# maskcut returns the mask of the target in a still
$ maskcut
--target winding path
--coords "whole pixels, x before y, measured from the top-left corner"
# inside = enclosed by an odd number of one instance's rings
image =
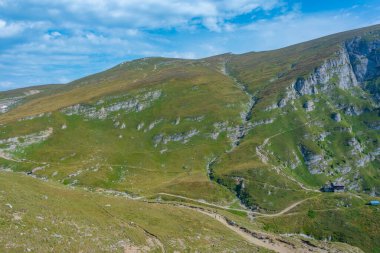
[[[219,214],[205,209],[200,207],[189,206],[182,204],[172,204],[178,207],[194,210],[210,217],[219,222],[243,238],[248,242],[255,245],[275,252],[282,253],[308,253],[313,252],[324,253],[328,253],[328,251],[322,248],[315,246],[311,246],[306,243],[301,243],[303,244],[297,246],[290,242],[285,241],[278,237],[258,231],[253,231],[239,225],[225,217]],[[295,206],[296,203],[281,211],[285,212]]]
[[[253,236],[253,234],[243,230],[237,226],[227,221],[226,218],[218,214],[209,213],[209,212],[197,209],[196,208],[197,211],[206,215],[216,220],[245,239],[247,241],[253,244],[273,251],[278,252],[291,253],[295,252],[295,249],[289,245],[282,243],[282,244],[265,235],[258,235],[258,237]]]
[[[198,200],[179,195],[172,194],[168,193],[158,193],[158,195],[164,195],[178,198],[195,202],[197,203],[206,205],[229,211],[237,211],[244,212],[248,214],[252,214],[258,216],[271,217],[275,217],[280,216],[286,213],[292,209],[306,201],[316,197],[316,196],[311,197],[303,199],[294,203],[277,213],[272,214],[268,214],[242,209],[230,208],[226,206],[223,206],[207,202],[202,200]]]

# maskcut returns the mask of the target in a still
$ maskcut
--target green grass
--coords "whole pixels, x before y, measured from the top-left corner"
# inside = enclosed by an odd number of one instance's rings
[[[315,190],[330,180],[352,181],[353,191],[372,192],[379,194],[380,185],[379,156],[373,153],[378,149],[380,139],[378,131],[371,126],[378,123],[378,109],[373,102],[373,95],[378,91],[379,81],[377,77],[356,88],[342,90],[337,88],[338,77],[334,76],[329,82],[331,89],[317,94],[299,97],[280,109],[264,110],[284,97],[286,90],[298,77],[306,77],[326,60],[332,58],[345,40],[359,35],[366,40],[378,39],[379,26],[366,28],[333,35],[277,50],[236,55],[228,54],[197,60],[156,58],[142,59],[118,65],[111,69],[73,82],[67,85],[34,87],[41,93],[23,98],[12,110],[0,116],[0,148],[5,152],[13,138],[18,138],[19,143],[11,153],[16,162],[0,158],[1,167],[20,172],[27,172],[42,166],[33,174],[66,185],[82,186],[91,189],[109,189],[127,193],[134,196],[149,196],[164,192],[237,208],[240,201],[248,207],[267,213],[275,213],[295,202],[316,195],[314,191],[306,191],[300,185]],[[344,211],[337,225],[324,222],[321,217],[331,222],[331,217],[339,216],[341,210],[321,211],[311,207],[286,217],[287,223],[275,224],[265,221],[265,227],[270,230],[286,231],[291,229],[285,225],[307,219],[313,226],[307,227],[300,223],[293,229],[306,230],[319,238],[330,235],[335,239],[363,246],[350,233],[355,230],[373,236],[375,230],[365,231],[361,220],[350,227],[343,226],[345,219],[352,220],[357,213]],[[162,95],[140,111],[121,110],[109,113],[107,119],[95,119],[85,115],[66,115],[61,109],[77,104],[98,110],[102,107],[139,98],[152,91],[160,91]],[[326,166],[318,173],[311,172],[301,152],[302,148],[322,157]],[[241,113],[245,111],[250,97],[236,85],[235,79],[247,86],[247,91],[257,99],[248,122],[242,122]],[[231,150],[231,141],[228,136],[236,127],[255,125],[240,141],[240,145]],[[53,128],[53,134],[46,140],[23,146],[28,136],[48,129]],[[176,138],[193,130],[198,132],[186,142],[174,141],[154,143],[158,136]],[[348,105],[355,106],[363,110],[361,115],[345,115],[343,107]],[[30,88],[0,93],[1,98],[20,96]],[[357,139],[363,149],[360,154],[353,153],[353,148],[348,143],[353,138]],[[367,219],[377,214],[366,207],[358,207]],[[247,223],[245,215],[237,211],[224,211]],[[314,100],[315,110],[308,112],[302,106],[309,100]],[[216,139],[210,138],[216,130],[215,124],[226,126]],[[207,174],[206,166],[213,158],[211,180]],[[358,161],[366,156],[370,157],[370,161],[360,168]],[[131,240],[138,245],[144,244],[141,234]],[[343,119],[336,123],[331,116],[339,111]],[[261,146],[268,161],[260,158],[257,149]],[[377,245],[372,238],[367,242],[371,244],[368,249],[377,250]],[[230,77],[219,70],[225,62]],[[41,113],[45,115],[32,119],[20,119]],[[341,200],[333,198],[326,198],[333,205]],[[125,123],[125,128],[115,127],[116,122]],[[270,119],[274,121],[268,124],[256,125],[261,122]],[[351,166],[351,171],[342,172],[344,166]],[[147,127],[154,122],[158,122],[151,130]],[[374,226],[380,224],[375,217]],[[328,231],[337,231],[332,236]],[[143,129],[136,129],[143,123]],[[339,227],[349,229],[349,233]],[[326,133],[325,139],[319,138]]]
[[[22,252],[28,249],[34,252],[49,252],[53,251],[68,252],[85,252],[102,251],[119,252],[123,251],[123,245],[134,246],[142,249],[146,247],[147,251],[160,252],[160,246],[144,230],[155,236],[160,240],[167,252],[178,250],[182,252],[236,250],[240,252],[265,252],[247,243],[240,237],[207,216],[191,210],[162,204],[147,203],[129,200],[119,197],[106,196],[77,189],[71,189],[55,183],[45,182],[17,174],[0,172],[0,196],[1,200],[0,217],[0,252]]]
[[[319,197],[311,199],[303,203],[284,216],[273,218],[268,217],[258,218],[258,221],[263,223],[266,230],[278,233],[300,233],[308,235],[320,240],[329,240],[341,242],[348,242],[352,245],[360,248],[366,252],[380,252],[379,236],[380,232],[378,225],[380,221],[379,216],[380,209],[377,207],[372,207],[365,204],[371,199],[367,197],[361,199],[352,195],[344,194],[324,194]]]

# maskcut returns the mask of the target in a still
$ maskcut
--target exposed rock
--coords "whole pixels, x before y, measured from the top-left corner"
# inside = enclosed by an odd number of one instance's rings
[[[0,99],[0,113],[4,113],[8,111],[15,105],[25,97],[23,96],[17,96],[19,97],[14,97],[10,98]]]
[[[151,91],[144,94],[138,95],[128,100],[124,101],[116,102],[109,105],[105,105],[105,101],[101,100],[95,105],[85,105],[79,104],[68,107],[61,111],[67,115],[82,115],[90,119],[98,119],[103,120],[107,118],[110,113],[123,110],[127,113],[132,112],[138,112],[150,107],[152,102],[158,99],[161,95],[161,91],[157,90],[158,91]],[[102,105],[100,108],[97,106]]]
[[[46,116],[47,116],[47,117],[51,115],[51,112],[47,113],[42,113],[35,115],[33,115],[21,118],[22,119],[18,119],[18,121],[31,120],[36,118],[40,118]]]
[[[16,221],[21,221],[22,219],[22,214],[18,212],[16,212],[12,214],[13,218],[12,219]]]
[[[242,121],[240,125],[227,128],[227,134],[231,141],[231,149],[227,151],[230,152],[240,144],[241,139],[243,139],[248,132],[252,129],[252,124],[248,121],[250,121],[252,117],[252,113],[253,109],[257,102],[257,100],[254,95],[249,92],[246,85],[242,83],[229,73],[226,67],[226,62],[224,61],[222,65],[222,73],[232,79],[236,87],[238,87],[249,99],[247,104],[245,104],[243,111],[240,112],[240,114]]]
[[[300,148],[300,149],[306,165],[308,169],[311,174],[322,174],[327,166],[327,162],[324,158],[323,155],[317,154],[316,154],[310,150],[306,147],[302,145]]]
[[[215,128],[214,132],[210,134],[210,137],[215,140],[217,139],[220,134],[221,133],[227,131],[228,127],[228,122],[217,122],[213,124],[214,128]]]
[[[315,106],[313,101],[308,101],[304,103],[303,108],[305,108],[306,111],[309,112],[314,110]]]
[[[144,126],[145,124],[146,123],[142,122],[138,124],[137,129],[138,130],[140,131]]]
[[[367,85],[366,82],[374,80],[380,76],[380,38],[368,40],[360,37],[357,37],[353,39],[346,42],[345,44],[351,63],[353,69],[358,81],[362,84],[363,88],[371,93],[375,101],[378,103],[380,102],[380,90],[377,85]]]
[[[194,136],[198,134],[199,134],[199,130],[195,129],[193,129],[189,131],[184,133],[179,133],[171,135],[167,135],[161,134],[154,136],[153,139],[154,146],[156,147],[160,144],[167,144],[170,142],[179,142],[186,143]]]
[[[380,155],[380,147],[377,148],[368,154],[364,154],[363,155],[362,150],[360,154],[357,150],[356,153],[353,149],[352,153],[353,152],[359,157],[356,161],[356,166],[359,167],[363,167],[365,166],[372,161],[373,161],[379,157]],[[361,149],[361,146],[360,147]]]
[[[363,112],[364,111],[359,108],[355,106],[349,105],[351,106],[349,106],[345,108],[344,107],[344,112],[346,115],[353,116],[357,116],[362,114]]]
[[[11,159],[11,153],[17,150],[17,149],[26,147],[30,145],[42,142],[49,138],[53,132],[53,128],[48,128],[47,130],[41,131],[40,132],[27,135],[14,137],[0,140],[0,146],[1,144],[0,153],[3,157],[7,157],[7,159]]]
[[[357,158],[356,162],[357,167],[363,167],[368,164],[371,160],[371,156],[369,155],[363,155],[358,159]]]
[[[162,134],[161,134],[154,136],[153,139],[154,146],[156,147],[162,142],[164,135]]]
[[[146,132],[151,130],[157,125],[161,122],[163,121],[163,119],[160,119],[156,120],[150,123],[147,129],[144,130],[144,132]]]
[[[324,132],[320,133],[320,134],[317,140],[320,141],[324,141],[326,137],[330,135],[332,133],[328,132]]]
[[[316,120],[310,123],[310,125],[312,125],[322,128],[324,127],[324,123],[322,121]]]
[[[353,39],[346,42],[345,45],[356,76],[358,81],[362,82],[373,79],[376,77],[380,76],[380,68],[379,70],[380,62],[380,54],[379,50],[380,46],[380,39],[370,40],[362,39],[361,37],[357,37]]]
[[[257,101],[254,97],[249,94],[246,89],[243,89],[248,96],[249,96],[249,100],[247,104],[246,105],[246,109],[242,112],[241,113],[241,117],[243,121],[243,122],[247,122],[251,119],[252,115],[252,111]]]
[[[377,148],[370,153],[370,155],[374,158],[372,159],[373,161],[376,157],[380,156],[380,147],[377,147]]]
[[[174,125],[178,125],[180,122],[181,118],[179,117],[177,117],[174,123]]]
[[[204,120],[203,119],[206,117],[202,115],[202,116],[193,117],[189,117],[185,118],[185,120],[190,121],[200,122]]]
[[[267,138],[263,141],[262,145],[257,146],[256,149],[256,153],[257,155],[264,164],[267,164],[269,160],[269,157],[267,151],[266,152],[265,147],[269,144],[270,144],[269,140],[271,139]]]
[[[294,159],[294,160],[289,163],[289,167],[292,169],[294,169],[301,165],[301,162],[297,154],[293,151],[293,154],[292,152]]]
[[[32,169],[32,173],[34,173],[41,170],[45,169],[45,166],[38,166],[40,167],[36,167]]]
[[[265,108],[264,111],[270,111],[274,109],[277,109],[278,107],[278,103],[274,103],[276,104],[273,104]]]
[[[358,86],[358,83],[350,62],[349,56],[345,48],[343,48],[337,52],[335,57],[327,60],[319,67],[314,70],[306,79],[300,78],[295,82],[293,87],[296,91],[298,95],[309,95],[316,94],[320,91],[326,90],[330,88],[330,82],[335,82],[338,87],[342,89],[347,89],[353,87]]]
[[[75,172],[68,175],[69,178],[76,177],[80,175],[80,173],[81,175],[83,171],[81,170],[79,170]]]
[[[363,152],[364,149],[363,148],[356,138],[350,138],[352,139],[348,140],[348,144],[351,148],[352,146],[351,155],[358,155]]]
[[[331,117],[334,121],[339,122],[341,121],[341,117],[340,113],[333,113],[331,116]]]
[[[207,175],[211,181],[214,177],[214,173],[212,168],[215,163],[216,163],[217,159],[217,157],[213,157],[209,159],[208,160],[206,166]]]
[[[273,118],[269,118],[271,119],[266,119],[258,121],[255,121],[252,125],[252,127],[257,127],[255,126],[270,124],[274,122],[276,120]]]
[[[303,78],[298,78],[294,84],[293,85],[294,90],[298,93],[296,94],[300,96],[304,95],[308,95],[317,94],[318,92],[318,91],[315,85],[317,84],[310,82],[308,79],[307,81]]]
[[[366,125],[371,129],[376,130],[380,130],[380,121],[375,121],[373,122],[365,122]]]
[[[39,90],[34,89],[26,91],[25,90],[24,95],[27,96],[34,95],[39,93],[42,91]]]
[[[240,144],[240,140],[245,137],[245,136],[251,128],[252,130],[252,124],[249,124],[245,125],[240,125],[233,127],[228,127],[227,130],[227,135],[231,141],[232,149],[233,149],[239,145]]]
[[[228,127],[229,123],[227,122],[217,122],[213,124],[214,128],[219,132],[226,131]]]
[[[345,175],[351,172],[352,168],[348,165],[343,165],[345,166],[339,166],[335,168],[337,171],[338,172],[344,175]]]
[[[217,140],[219,135],[220,135],[220,132],[213,132],[215,133],[211,133],[210,136],[212,139]]]
[[[351,64],[349,55],[345,47],[342,47],[336,54],[335,56],[325,61],[322,65],[318,67],[308,76],[306,78],[300,77],[289,87],[285,93],[285,96],[278,101],[277,105],[272,105],[265,109],[268,110],[274,109],[278,107],[281,108],[287,105],[288,102],[304,95],[314,95],[327,91],[332,88],[334,84],[341,89],[348,89],[359,85],[352,67]]]

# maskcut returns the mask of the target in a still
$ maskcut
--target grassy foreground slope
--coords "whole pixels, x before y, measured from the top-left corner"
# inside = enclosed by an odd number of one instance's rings
[[[225,228],[218,222],[198,212],[178,207],[134,201],[119,197],[106,196],[77,189],[71,189],[56,183],[44,182],[23,175],[0,171],[0,252],[128,252],[135,250],[139,252],[171,252],[175,251],[188,252],[200,251],[205,252],[265,252],[246,242],[238,235]]]

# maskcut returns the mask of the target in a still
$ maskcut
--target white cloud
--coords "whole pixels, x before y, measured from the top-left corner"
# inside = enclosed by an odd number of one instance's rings
[[[22,22],[24,21],[16,22],[8,22],[5,20],[0,19],[0,38],[6,38],[13,37],[19,35],[23,32],[28,29],[40,29],[47,26],[47,22],[40,22],[42,21],[34,22]]]
[[[20,33],[24,30],[24,25],[20,23],[8,23],[4,20],[1,20],[0,18],[0,38],[3,38],[12,37]]]
[[[374,24],[372,20],[354,15],[350,12],[342,11],[337,13],[335,12],[330,12],[308,15],[303,14],[297,11],[296,11],[268,20],[261,20],[240,28],[238,32],[239,36],[246,37],[247,40],[250,40],[250,46],[256,50],[265,50],[278,48],[328,35],[331,34]],[[242,43],[240,45],[243,51],[248,49]]]
[[[13,82],[5,81],[0,81],[0,89],[2,89],[2,90],[11,88],[15,85],[14,84]]]
[[[73,22],[90,23],[94,25],[111,24],[121,24],[130,28],[173,28],[182,27],[190,24],[195,19],[201,20],[203,25],[213,31],[221,31],[224,21],[234,17],[260,8],[266,10],[270,10],[281,4],[281,0],[194,0],[190,1],[176,0],[130,0],[126,1],[120,0],[58,0],[54,1],[46,0],[25,0],[13,3],[20,8],[24,5],[33,7],[32,9],[36,11],[35,15],[40,17],[41,10],[52,18],[71,18]]]

